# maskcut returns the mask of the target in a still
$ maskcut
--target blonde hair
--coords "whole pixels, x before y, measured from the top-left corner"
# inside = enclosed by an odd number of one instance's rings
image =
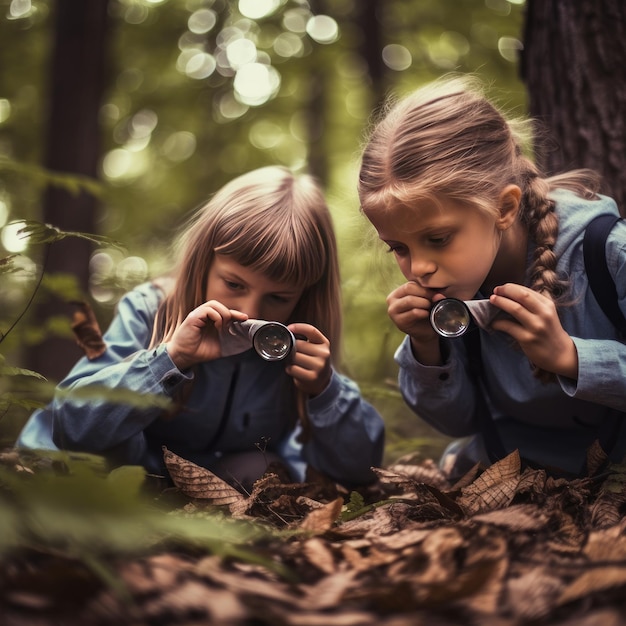
[[[169,340],[176,329],[191,311],[205,302],[209,271],[216,253],[232,256],[240,264],[260,272],[272,280],[305,286],[288,323],[306,322],[318,327],[330,341],[334,361],[338,361],[341,347],[341,308],[339,267],[336,241],[331,216],[322,192],[313,178],[307,175],[296,176],[285,167],[271,166],[258,169],[237,177],[218,190],[210,201],[196,211],[174,244],[178,261],[175,268],[173,286],[160,306],[155,322],[151,346]]]
[[[508,119],[486,98],[479,82],[472,76],[451,76],[442,78],[417,90],[403,99],[388,102],[379,121],[374,127],[363,152],[358,185],[359,199],[364,213],[389,209],[400,204],[410,206],[425,200],[436,201],[446,197],[476,208],[494,216],[499,215],[498,197],[507,184],[517,184],[523,192],[519,218],[526,225],[535,250],[528,272],[529,283],[534,290],[541,292],[558,301],[567,290],[567,281],[557,274],[554,247],[558,232],[558,221],[554,202],[549,195],[556,188],[567,188],[584,197],[593,197],[599,186],[599,176],[588,170],[577,170],[555,177],[544,177],[535,164],[523,151],[533,138],[532,120]]]

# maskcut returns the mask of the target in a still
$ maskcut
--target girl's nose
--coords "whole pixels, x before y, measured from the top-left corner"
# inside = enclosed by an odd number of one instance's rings
[[[261,306],[260,302],[254,298],[249,298],[245,303],[245,309],[242,310],[247,314],[249,318],[256,319],[264,319],[260,316],[262,315]]]
[[[437,270],[437,266],[434,262],[427,259],[414,257],[411,260],[411,273],[414,278],[418,279],[433,274]]]

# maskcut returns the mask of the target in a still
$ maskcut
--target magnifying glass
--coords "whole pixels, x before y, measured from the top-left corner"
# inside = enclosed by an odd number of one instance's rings
[[[434,330],[443,337],[450,338],[458,337],[464,334],[468,329],[472,320],[469,308],[464,301],[454,298],[446,298],[434,304],[430,312],[430,322]]]
[[[278,322],[266,322],[258,327],[252,337],[252,345],[259,356],[268,361],[273,361],[282,360],[288,357],[295,345],[295,338],[292,332],[284,325]]]
[[[222,350],[222,356],[230,356],[249,350],[251,346],[260,357],[267,361],[279,361],[287,358],[295,348],[296,339],[293,333],[283,324],[279,322],[251,319],[243,321],[233,321],[225,326],[219,336]]]

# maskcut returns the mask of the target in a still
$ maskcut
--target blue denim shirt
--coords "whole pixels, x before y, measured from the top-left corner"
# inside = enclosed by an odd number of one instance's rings
[[[615,202],[606,196],[594,201],[583,200],[565,189],[553,193],[559,218],[559,231],[555,252],[558,259],[557,271],[569,278],[571,303],[558,309],[563,328],[571,335],[577,349],[579,365],[577,380],[560,377],[556,383],[544,384],[533,376],[528,359],[505,333],[480,331],[483,372],[482,391],[504,443],[509,450],[519,449],[521,455],[541,465],[558,467],[571,472],[579,472],[589,446],[597,436],[599,425],[611,410],[626,411],[626,344],[602,311],[590,290],[582,254],[582,242],[586,225],[598,214],[619,214]],[[407,336],[396,352],[395,358],[400,367],[399,382],[407,404],[422,418],[443,433],[457,438],[476,434],[478,427],[474,413],[477,390],[468,373],[465,345],[462,339],[449,340],[450,356],[442,366],[424,366],[415,360]],[[616,284],[620,309],[626,314],[626,223],[619,222],[607,239],[606,254],[610,272]],[[621,458],[626,452],[626,424],[614,449],[613,458]],[[489,461],[483,457],[474,460]]]
[[[151,473],[165,474],[162,446],[210,470],[220,455],[231,452],[254,451],[265,446],[278,454],[287,462],[296,480],[302,480],[307,463],[343,484],[363,484],[375,478],[369,467],[381,465],[384,442],[384,424],[378,412],[364,400],[355,382],[334,371],[330,383],[322,393],[306,401],[312,436],[303,445],[296,440],[300,429],[297,417],[295,387],[282,362],[266,362],[252,350],[200,364],[190,372],[180,372],[170,358],[164,345],[148,350],[155,314],[162,296],[162,291],[150,282],[136,288],[121,299],[115,316],[104,337],[107,348],[103,355],[91,361],[83,357],[58,387],[65,391],[103,385],[110,390],[127,390],[174,399],[180,396],[186,383],[192,383],[182,409],[168,418],[160,408],[138,408],[101,399],[73,397],[58,393],[47,408],[34,412],[17,439],[17,447],[36,449],[63,449],[103,454],[116,464],[141,464]]]

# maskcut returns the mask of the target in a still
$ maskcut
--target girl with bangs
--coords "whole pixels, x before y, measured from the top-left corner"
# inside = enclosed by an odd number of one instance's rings
[[[18,439],[17,447],[77,450],[105,455],[113,464],[142,464],[151,474],[166,475],[162,447],[209,470],[239,488],[249,490],[271,461],[286,464],[292,480],[304,480],[307,465],[348,487],[373,481],[371,467],[381,465],[384,440],[383,420],[374,408],[363,400],[355,383],[337,371],[341,339],[340,275],[332,220],[321,190],[310,176],[296,176],[284,167],[265,167],[241,176],[228,183],[192,217],[175,246],[178,261],[172,275],[138,286],[120,300],[116,315],[104,337],[106,352],[94,359],[82,358],[59,387],[70,391],[94,385],[168,397],[178,405],[176,411],[168,416],[159,408],[141,408],[58,393],[49,407],[33,414]],[[249,319],[273,321],[287,325],[297,341],[289,361],[266,362],[252,349],[223,356],[223,334],[231,324]]]

